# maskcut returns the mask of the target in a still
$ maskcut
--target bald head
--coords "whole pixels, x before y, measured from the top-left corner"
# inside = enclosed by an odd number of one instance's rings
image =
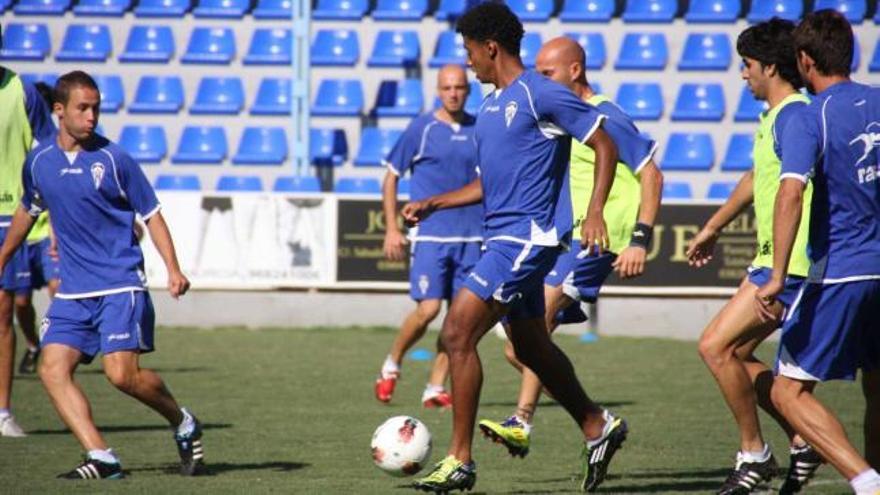
[[[450,64],[442,67],[438,73],[437,86],[438,97],[444,110],[452,115],[458,114],[462,111],[470,89],[464,67],[454,64]]]
[[[544,44],[538,53],[536,59],[536,70],[543,75],[574,90],[577,84],[586,85],[585,62],[585,53],[582,47],[574,40],[565,36],[552,39]]]

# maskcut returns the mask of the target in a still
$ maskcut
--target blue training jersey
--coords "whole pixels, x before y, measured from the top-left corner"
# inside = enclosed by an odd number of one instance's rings
[[[56,131],[49,107],[39,92],[33,84],[28,82],[22,81],[25,95],[25,108],[31,128],[33,138],[37,144],[53,137]]]
[[[833,85],[817,95],[798,117],[786,125],[783,147],[781,178],[795,178],[803,181],[812,180],[813,192],[809,241],[809,252],[812,265],[808,280],[815,282],[831,283],[880,278],[880,162],[880,89],[852,82],[844,82]]]
[[[473,141],[475,122],[474,116],[467,115],[461,124],[444,122],[436,118],[432,112],[413,119],[385,160],[386,165],[392,173],[401,176],[407,172],[411,173],[410,194],[411,200],[422,200],[432,196],[459,189],[477,179],[476,166],[476,152]],[[483,207],[479,204],[437,211],[421,222],[411,235],[414,240],[444,242],[481,241],[482,235]]]
[[[29,153],[22,174],[24,192],[21,204],[34,218],[47,209],[51,212],[53,230],[58,242],[61,283],[57,297],[71,299],[99,296],[144,288],[143,255],[133,230],[136,213],[146,220],[159,211],[158,199],[139,165],[122,149],[102,136],[96,135],[91,145],[77,153],[72,160],[52,139],[45,141]]]
[[[573,219],[568,181],[568,171],[572,138],[585,143],[600,125],[611,136],[618,148],[619,160],[637,169],[650,158],[654,148],[653,142],[640,136],[634,127],[610,121],[595,107],[584,102],[568,89],[533,71],[524,71],[512,84],[487,96],[479,111],[475,135],[485,211],[485,235],[487,239],[503,239],[545,246],[553,246],[565,241],[572,228]]]

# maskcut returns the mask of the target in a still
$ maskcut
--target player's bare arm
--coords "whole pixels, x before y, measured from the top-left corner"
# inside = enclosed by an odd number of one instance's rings
[[[641,187],[639,212],[636,229],[633,234],[633,239],[630,245],[621,251],[614,263],[613,267],[620,277],[624,279],[639,276],[644,272],[648,249],[662,198],[663,177],[662,173],[652,159],[643,168],[639,173],[639,178]]]
[[[721,232],[729,223],[752,203],[754,198],[753,191],[753,185],[754,175],[751,169],[742,177],[728,199],[706,223],[701,230],[689,243],[686,255],[690,265],[699,268],[704,266],[712,260],[716,242]]]
[[[169,230],[161,212],[157,212],[145,221],[151,238],[165,265],[168,272],[168,290],[172,297],[177,298],[187,292],[190,286],[190,282],[182,272],[180,268],[171,236]]]
[[[416,225],[420,221],[426,218],[432,213],[437,210],[459,207],[479,203],[483,198],[482,186],[478,178],[469,184],[459,189],[444,194],[433,196],[424,200],[407,203],[404,207],[401,212],[406,222],[411,225]]]
[[[798,179],[792,178],[784,178],[781,183],[775,200],[773,231],[773,271],[769,282],[758,290],[755,297],[755,306],[759,316],[765,321],[772,321],[777,319],[777,314],[771,310],[777,296],[783,289],[790,258],[798,228],[801,219],[805,184]]]
[[[386,258],[393,261],[403,261],[406,255],[406,247],[408,243],[407,239],[398,226],[397,221],[397,199],[398,183],[399,177],[394,173],[388,170],[384,178],[382,192],[383,196],[382,200],[386,229],[383,248]]]
[[[0,273],[10,258],[24,241],[31,229],[36,219],[30,215],[20,204],[14,215],[6,237],[0,250]]]
[[[615,144],[607,133],[599,127],[584,144],[593,149],[595,154],[594,184],[590,203],[581,228],[581,245],[590,255],[595,247],[596,254],[600,254],[609,248],[609,239],[603,213],[606,202],[613,183],[618,159],[618,151]]]

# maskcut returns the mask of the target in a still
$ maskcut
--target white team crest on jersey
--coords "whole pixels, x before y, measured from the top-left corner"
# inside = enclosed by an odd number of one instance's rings
[[[429,287],[429,280],[427,276],[422,274],[419,278],[418,282],[418,286],[420,291],[422,295],[425,295]]]
[[[40,341],[43,338],[49,329],[50,325],[50,319],[48,318],[42,318],[40,326],[39,333]]]
[[[855,165],[859,166],[863,161],[869,157],[874,148],[880,147],[880,122],[872,122],[866,126],[865,133],[860,134],[849,143],[851,145],[858,143],[860,143],[865,147],[862,155]]]
[[[510,101],[512,102],[508,102],[505,108],[505,116],[506,126],[509,128],[516,114],[518,109],[518,104],[514,101]]]
[[[100,186],[104,175],[105,169],[104,165],[99,162],[95,162],[91,167],[91,173],[95,187],[97,190]]]

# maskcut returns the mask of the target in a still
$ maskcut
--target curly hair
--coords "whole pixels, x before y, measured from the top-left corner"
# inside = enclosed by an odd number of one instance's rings
[[[817,70],[822,74],[828,76],[834,75],[849,76],[854,52],[854,40],[851,26],[844,16],[835,10],[825,9],[806,14],[793,33],[795,53],[804,52],[815,61]]]
[[[520,55],[520,44],[524,34],[523,25],[516,15],[503,3],[499,1],[490,1],[479,4],[465,12],[457,22],[456,31],[465,37],[479,41],[486,41],[491,40],[496,42],[510,55]]]
[[[793,36],[795,26],[793,22],[775,17],[767,21],[749,27],[740,34],[737,40],[737,51],[740,56],[757,60],[763,67],[774,65],[781,78],[789,83],[796,89],[802,87],[803,83],[799,74]]]

